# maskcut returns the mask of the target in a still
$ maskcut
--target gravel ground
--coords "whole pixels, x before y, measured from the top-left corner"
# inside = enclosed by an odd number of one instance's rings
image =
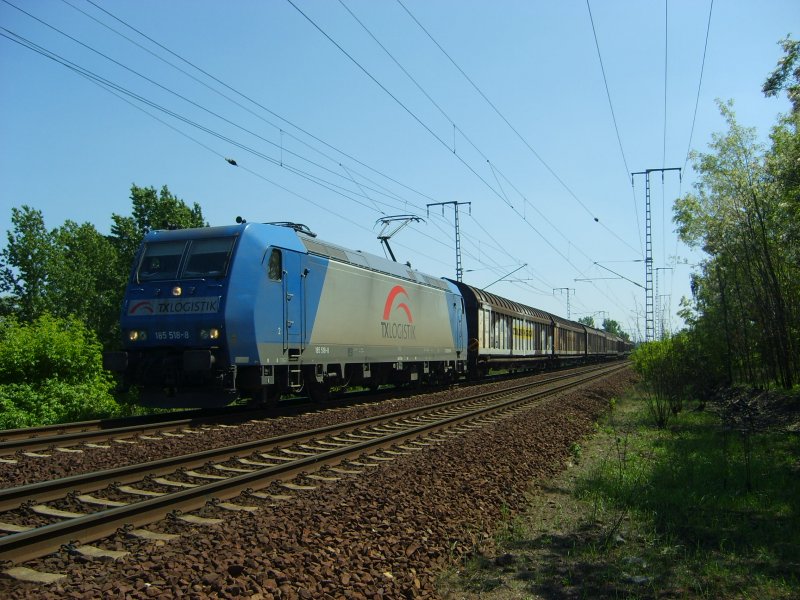
[[[620,395],[633,377],[624,372],[584,390],[559,396],[513,418],[468,434],[464,434],[336,482],[320,484],[314,489],[288,492],[290,499],[271,502],[245,498],[238,502],[265,507],[256,513],[230,513],[209,506],[199,514],[224,518],[223,525],[191,526],[166,520],[150,529],[183,533],[181,539],[168,542],[129,541],[123,533],[96,545],[129,551],[130,555],[116,561],[86,559],[65,551],[25,565],[40,571],[66,573],[68,577],[55,585],[28,584],[0,577],[0,597],[74,598],[231,597],[254,598],[438,598],[435,588],[437,572],[464,554],[491,544],[491,536],[502,517],[523,508],[531,481],[551,476],[565,465],[571,443],[592,432],[594,420],[607,408],[609,398]],[[308,421],[331,419],[319,413],[276,422],[270,435],[309,426]],[[371,411],[376,407],[356,407],[332,413],[350,419],[353,411]],[[217,432],[230,440],[232,430]],[[183,444],[196,443],[182,438],[172,438]]]

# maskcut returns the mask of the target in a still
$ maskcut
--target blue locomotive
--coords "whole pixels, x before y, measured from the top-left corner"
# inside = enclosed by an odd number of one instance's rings
[[[121,311],[123,350],[104,354],[104,367],[121,375],[123,387],[139,387],[141,403],[162,406],[209,406],[226,404],[241,397],[266,404],[286,393],[303,393],[318,401],[326,399],[332,386],[363,386],[450,381],[468,375],[478,378],[493,368],[528,368],[560,361],[614,357],[627,351],[620,339],[458,282],[430,276],[399,263],[318,240],[304,225],[241,223],[226,226],[147,233],[132,269]]]

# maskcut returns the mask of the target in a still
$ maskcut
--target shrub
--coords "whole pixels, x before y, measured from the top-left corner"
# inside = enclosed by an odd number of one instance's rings
[[[0,428],[11,428],[41,425],[109,416],[120,411],[112,396],[113,380],[102,368],[101,347],[93,332],[75,318],[61,318],[45,315],[30,323],[22,323],[12,317],[0,320]]]
[[[646,343],[638,347],[631,356],[635,370],[642,378],[648,401],[648,407],[656,425],[660,428],[666,427],[671,416],[682,410],[683,400],[686,396],[688,383],[685,362],[685,340],[679,335],[674,337]]]

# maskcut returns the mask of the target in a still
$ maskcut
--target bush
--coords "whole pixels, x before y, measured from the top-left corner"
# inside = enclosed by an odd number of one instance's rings
[[[0,429],[33,426],[111,416],[120,410],[111,393],[114,386],[112,378],[102,368],[101,347],[93,332],[75,318],[63,319],[45,315],[30,323],[21,323],[12,317],[0,320],[0,425]]]
[[[689,392],[686,364],[685,340],[680,334],[674,337],[646,343],[638,347],[631,356],[635,371],[642,377],[651,415],[659,428],[666,427],[670,417],[682,410],[683,400]]]

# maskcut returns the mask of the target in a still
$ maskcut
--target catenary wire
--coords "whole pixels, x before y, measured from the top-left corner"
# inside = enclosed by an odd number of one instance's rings
[[[465,139],[467,139],[473,146],[474,148],[474,143],[473,145],[470,139],[469,141],[469,139],[463,132],[462,130],[461,132],[463,136],[464,134]],[[562,254],[561,253],[562,258],[563,258],[568,262],[571,264],[572,264],[567,257],[566,257]],[[534,231],[541,236],[543,235],[539,232],[539,231],[534,228]],[[98,6],[95,3],[90,0],[86,0],[88,1],[95,6]],[[111,16],[114,18],[118,20],[120,20],[116,18],[118,17],[113,17],[114,16],[109,14],[111,13],[107,13],[107,11],[103,11],[110,15]],[[201,69],[198,69],[202,72],[206,74],[207,74],[206,72]],[[313,181],[315,178],[314,176],[310,176],[308,177],[312,178]],[[138,30],[136,30],[135,28],[133,29],[142,35],[145,35],[140,33],[142,32],[138,32]],[[490,187],[492,186],[488,186],[488,183],[487,186],[494,191],[493,188]],[[368,195],[364,194],[361,195],[365,195],[368,199],[369,198]],[[575,269],[576,267],[576,270],[578,270],[576,266],[572,265]],[[556,250],[558,253],[558,250],[554,247],[553,246],[554,250]],[[507,179],[504,174],[503,176],[506,180]],[[545,239],[545,241],[549,243],[550,242]],[[193,63],[188,63],[188,61],[186,61],[188,64],[192,64]],[[181,60],[185,60],[184,61],[186,60],[181,58]],[[308,176],[309,174],[304,174]],[[292,126],[295,126],[293,123]],[[105,10],[103,9],[101,8],[101,10]],[[150,38],[148,37],[148,39],[152,39]],[[550,244],[551,246],[552,248],[552,244]],[[172,51],[167,50],[170,52]],[[295,8],[297,8],[296,5]],[[303,12],[301,11],[300,11],[301,13]],[[308,18],[307,15],[306,18]],[[125,25],[127,25],[126,22]],[[485,180],[484,183],[486,183]],[[497,193],[496,190],[495,193]],[[158,42],[153,42],[156,43]],[[454,126],[455,128],[455,123]],[[479,174],[478,176],[480,177]],[[357,182],[356,183],[358,186]],[[320,184],[323,185],[325,184]],[[98,8],[100,8],[99,6]],[[145,37],[147,37],[146,35]],[[332,39],[331,41],[333,41]],[[163,47],[162,45],[161,47]],[[195,65],[191,65],[193,66]],[[196,66],[195,68],[197,68]],[[279,118],[281,118],[280,116]],[[502,173],[500,174],[502,175]],[[350,191],[349,189],[348,191]],[[160,44],[159,45],[160,47]],[[377,81],[376,82],[377,84]],[[474,170],[473,171],[474,173]],[[477,176],[477,173],[476,174]],[[352,177],[351,178],[352,180]]]
[[[289,150],[251,130],[211,110],[154,80],[90,46],[61,30],[15,5],[8,0],[1,0],[5,3],[45,26],[116,65],[154,85],[160,89],[219,119],[224,122],[274,147],[285,151],[295,157],[329,173],[338,178],[344,178],[341,174],[318,163]],[[384,195],[380,190],[369,188],[377,193]],[[351,190],[351,193],[358,193]],[[299,174],[303,172],[298,170]]]
[[[639,252],[597,217],[542,157],[519,131],[513,125],[447,52],[404,4],[401,0],[396,0],[409,16],[463,76],[528,149],[555,179],[578,203],[593,220],[599,224],[622,243],[630,248],[635,252]]]
[[[313,20],[291,0],[285,0],[294,8],[316,29],[335,46],[352,62],[397,103],[410,115],[443,146],[449,150],[449,146],[414,113],[382,84],[364,67]],[[556,253],[579,274],[583,274],[580,268],[575,265],[572,261],[532,224],[526,219],[525,223]],[[496,190],[470,165],[461,156],[453,155],[474,174],[491,191],[499,198],[505,202],[503,196]],[[518,215],[522,216],[513,206],[509,205]]]
[[[254,150],[236,142],[233,139],[217,136],[218,137],[245,150],[252,152],[258,156],[264,158],[268,160],[274,164],[280,164],[280,163],[271,158],[264,155]],[[186,123],[199,128],[207,133],[213,134],[213,132],[206,128],[198,124],[185,119],[183,119]],[[291,168],[292,171],[307,177],[311,174],[309,174],[299,170],[295,168]],[[178,114],[167,110],[166,112],[175,118],[181,118]],[[314,177],[316,176],[311,176],[312,180],[319,183],[319,178]],[[197,140],[195,140],[189,136],[194,141],[203,145],[206,149],[210,149],[209,147],[204,145]],[[146,100],[138,96],[138,101],[146,102]],[[151,107],[152,106],[159,108],[159,110],[163,110],[163,107],[159,107],[155,106],[151,103]],[[363,203],[359,203],[363,206],[370,208]],[[354,199],[349,197],[345,195],[345,197],[349,199],[354,200]],[[86,77],[86,73],[82,74]],[[266,180],[271,182],[269,183],[275,183],[268,180]],[[337,190],[330,190],[335,192]],[[326,189],[331,189],[330,187]],[[164,122],[160,120],[160,118],[159,121]]]
[[[393,93],[387,88],[323,29],[291,0],[285,0],[320,33],[327,39],[371,80],[379,87],[436,140],[449,151],[451,150],[447,143],[435,132],[415,113]],[[486,179],[482,176],[458,154],[452,154],[469,170],[491,191],[503,201],[503,197],[491,185]]]
[[[477,146],[455,122],[449,115],[418,82],[411,74],[376,37],[371,31],[342,0],[337,0],[350,15],[395,64],[412,82],[420,91],[439,111],[466,140],[473,148],[487,163],[502,195],[501,199],[524,220],[527,221],[525,214],[521,214],[516,210],[505,191],[499,179],[498,174],[519,194],[523,201],[523,206],[530,205],[548,224],[552,230],[566,240],[570,240],[557,226],[547,219],[541,211],[522,194],[519,190],[505,175]],[[591,262],[591,258],[579,249],[582,255]],[[452,150],[455,152],[455,142]]]
[[[32,50],[105,87],[116,91],[164,113],[197,129],[243,150],[276,166],[280,167],[362,206],[369,209],[374,210],[371,206],[345,193],[341,190],[357,195],[354,191],[322,179],[312,174],[292,166],[284,162],[281,166],[280,161],[244,144],[211,129],[180,114],[94,73],[66,59],[1,26],[0,30],[7,32],[6,38]]]
[[[628,165],[624,151],[620,133],[612,101],[606,73],[603,61],[598,38],[589,0],[586,0],[587,8],[602,75],[609,106],[618,143],[625,170],[625,175],[626,181],[631,170]],[[640,246],[640,254],[644,254],[642,246],[642,235],[637,202],[636,203],[635,192],[631,188],[635,216]]]
[[[714,1],[712,0],[710,2],[707,23],[705,39],[698,86],[689,139],[686,155],[683,167],[685,171],[690,156],[693,134],[696,122],[703,77],[705,63],[707,54],[708,44]]]
[[[130,29],[182,62],[188,65],[223,87],[251,103],[255,106],[287,124],[308,137],[346,158],[393,183],[427,200],[435,201],[434,198],[416,189],[365,163],[339,148],[334,146],[260,103],[251,97],[236,89],[167,47],[91,0],[85,0],[90,4],[124,26]],[[296,136],[284,130],[285,133],[300,143],[338,164],[339,162]],[[185,70],[167,61],[169,65],[192,78]],[[268,124],[280,130],[279,126],[265,119]],[[362,178],[373,183],[370,179],[359,173]],[[221,92],[210,88],[219,94]],[[112,29],[115,33],[122,34]]]
[[[225,154],[221,153],[202,141],[190,135],[132,101],[130,97],[163,112],[163,108],[140,97],[71,62],[12,32],[4,27],[0,27],[0,36],[31,50],[64,66],[141,112],[220,158],[228,160]],[[316,201],[289,188],[242,164],[236,163],[236,167],[290,194],[367,232],[371,230]],[[415,247],[415,253],[432,261],[445,264],[437,258],[421,252]],[[220,139],[241,147],[250,152],[254,151],[220,135],[215,135]],[[421,233],[434,241],[446,246],[443,242],[427,234]],[[166,112],[171,115],[188,124],[195,125],[188,120]],[[208,132],[204,127],[200,126],[201,130]],[[268,160],[273,161],[268,157],[259,156]],[[340,193],[331,188],[327,188],[336,193]]]
[[[164,46],[150,37],[110,13],[90,0],[86,0],[117,21],[128,27],[137,33],[207,76],[273,115],[288,123],[300,131],[318,141],[322,140],[263,106],[217,79],[204,70]],[[349,158],[375,172],[387,179],[427,199],[434,200],[434,198],[407,186],[383,173],[372,168],[344,152],[324,142],[320,142],[334,150],[340,154]],[[163,59],[129,38],[121,34],[112,28],[111,30],[173,67],[217,93],[219,92],[196,78],[184,70],[170,62]],[[367,193],[353,176],[353,170],[348,168],[340,162],[339,166],[347,173],[349,178],[362,190],[362,195],[371,200]],[[410,204],[419,211],[423,208],[400,197],[381,186],[385,190],[393,195],[396,200]],[[418,234],[431,240],[437,243],[443,243],[438,239],[416,228]],[[313,176],[305,173],[298,173],[303,177],[315,179],[318,184],[330,189],[327,185]],[[301,143],[318,152],[320,151],[310,146],[303,141],[289,133],[289,135]],[[87,14],[82,11],[78,11],[89,17],[108,28],[108,26]],[[242,107],[241,104],[233,100],[228,96],[223,94],[223,97],[233,102],[238,106]],[[362,173],[358,175],[376,185],[381,185],[365,177]],[[296,172],[296,169],[283,164],[281,160],[281,166]],[[278,126],[267,120],[264,121],[268,123],[283,132]],[[444,233],[441,227],[438,223],[434,222],[434,226]],[[334,160],[333,158],[326,154],[321,153],[324,157]],[[377,211],[385,214],[381,209],[376,206]],[[337,193],[339,193],[335,190],[330,190]]]

